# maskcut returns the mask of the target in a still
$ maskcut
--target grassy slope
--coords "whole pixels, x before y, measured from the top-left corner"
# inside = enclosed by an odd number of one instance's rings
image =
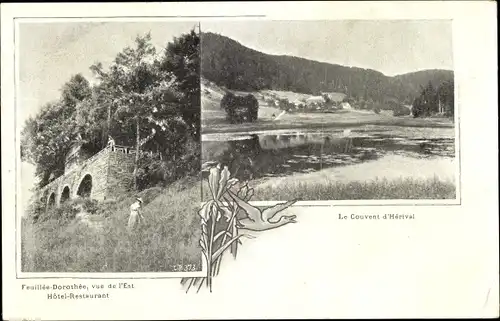
[[[22,270],[26,272],[159,272],[171,271],[174,264],[196,264],[196,270],[201,270],[201,250],[198,246],[198,241],[201,234],[198,213],[200,198],[200,187],[198,178],[176,183],[166,189],[154,188],[141,192],[140,195],[145,199],[144,214],[146,221],[140,230],[134,233],[127,233],[126,226],[130,207],[135,195],[129,194],[114,202],[105,202],[100,205],[100,212],[106,216],[100,229],[72,221],[62,224],[60,220],[50,220],[35,224],[24,221],[22,228]]]
[[[442,118],[413,118],[408,116],[400,117],[395,117],[390,114],[382,113],[378,115],[372,112],[360,111],[355,110],[339,113],[303,113],[285,114],[276,121],[271,118],[273,114],[277,115],[282,112],[278,109],[269,107],[264,100],[268,91],[253,93],[259,102],[259,117],[256,123],[230,124],[225,120],[225,112],[219,108],[223,94],[223,90],[212,83],[203,80],[202,85],[202,134],[214,133],[247,132],[266,130],[293,129],[323,129],[349,127],[369,125],[392,126],[419,127],[449,128],[453,128],[454,124],[451,120]],[[286,96],[286,91],[282,93]]]

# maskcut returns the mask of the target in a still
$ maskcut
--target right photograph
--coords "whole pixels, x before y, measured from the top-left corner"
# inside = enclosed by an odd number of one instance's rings
[[[294,199],[304,201],[381,200],[429,200],[454,201],[459,199],[458,112],[455,102],[452,33],[451,20],[348,20],[323,21],[219,21],[201,22],[201,115],[202,169],[207,177],[212,166],[227,166],[232,176],[252,188],[252,201],[282,201]],[[210,189],[202,185],[203,200],[211,199]]]

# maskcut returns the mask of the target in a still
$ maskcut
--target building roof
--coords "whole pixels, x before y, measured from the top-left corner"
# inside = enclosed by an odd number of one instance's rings
[[[316,103],[324,103],[325,101],[325,99],[321,96],[311,96],[313,97],[309,97],[306,101],[307,104]]]
[[[346,96],[346,94],[338,92],[324,92],[321,94],[326,95],[327,95],[331,101],[336,102],[342,102]]]

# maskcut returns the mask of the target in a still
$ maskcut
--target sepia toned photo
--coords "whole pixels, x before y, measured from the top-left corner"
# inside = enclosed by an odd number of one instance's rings
[[[225,164],[236,178],[249,181],[255,191],[254,201],[283,201],[293,199],[305,201],[353,200],[434,200],[453,202],[459,198],[457,109],[455,99],[451,20],[379,20],[295,21],[209,21],[202,23],[201,94],[202,159],[205,167],[218,163]]]
[[[200,166],[199,23],[195,21],[94,22],[83,19],[61,22],[56,19],[25,22],[21,18],[16,29],[16,61],[18,70],[17,115],[20,146],[21,230],[20,271],[64,273],[159,272],[186,273],[202,271],[202,254],[198,242],[201,232],[197,211],[200,200]]]

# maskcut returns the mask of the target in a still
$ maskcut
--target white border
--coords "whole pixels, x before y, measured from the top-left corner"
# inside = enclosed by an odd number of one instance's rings
[[[305,318],[427,318],[498,317],[498,153],[496,149],[498,125],[496,3],[492,1],[437,1],[433,2],[392,1],[359,3],[335,2],[186,3],[48,4],[1,4],[2,36],[2,161],[3,291],[10,294],[3,297],[4,319],[84,320],[177,319]],[[15,190],[10,187],[15,178],[15,159],[11,153],[13,149],[13,85],[10,80],[14,66],[9,46],[12,42],[11,18],[15,16],[74,16],[84,14],[107,14],[153,16],[160,13],[176,15],[267,14],[269,19],[355,19],[361,17],[415,19],[456,19],[460,60],[454,61],[458,89],[462,106],[462,163],[462,205],[452,207],[417,207],[413,208],[383,207],[378,211],[415,212],[416,221],[391,222],[391,229],[384,229],[384,225],[369,222],[341,226],[339,221],[332,219],[336,211],[348,213],[376,213],[378,208],[349,207],[332,210],[324,208],[294,209],[305,219],[298,224],[266,233],[259,241],[243,246],[238,261],[223,267],[214,292],[210,295],[186,295],[179,289],[179,279],[134,280],[138,288],[132,292],[116,293],[106,302],[79,302],[47,301],[42,296],[21,290],[22,280],[15,280],[14,209]],[[282,248],[283,242],[298,239],[309,247],[298,253],[311,253],[316,240],[324,240],[318,254],[324,254],[325,245],[332,251],[322,256],[332,265],[318,270],[309,262],[297,262],[297,255],[280,255],[272,250]],[[261,265],[272,262],[278,266],[295,265],[281,270],[283,278],[250,278],[244,273],[269,272]],[[248,309],[247,304],[258,297],[264,302],[258,309]],[[482,136],[487,137],[489,148],[483,148]],[[329,223],[337,230],[327,229]],[[299,233],[287,233],[292,228]],[[313,220],[314,213],[321,218]],[[401,266],[416,269],[408,271]],[[339,233],[337,238],[327,237]]]

